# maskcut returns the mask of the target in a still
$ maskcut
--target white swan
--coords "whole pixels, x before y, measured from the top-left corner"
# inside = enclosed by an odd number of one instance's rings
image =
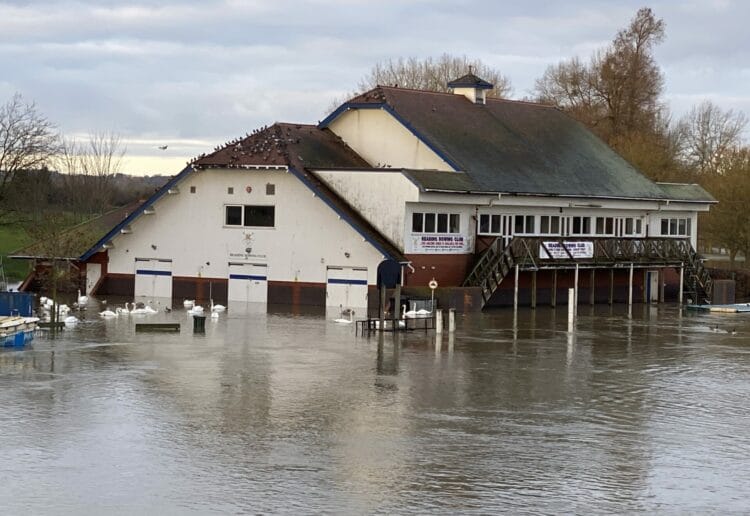
[[[189,309],[194,307],[195,301],[193,300],[184,299],[183,304],[184,307]]]
[[[218,304],[215,305],[211,299],[211,312],[222,312],[226,311],[226,307],[224,305]]]
[[[334,323],[341,324],[349,324],[353,323],[353,319],[354,311],[350,310],[348,316],[349,314],[349,319],[343,318],[338,318],[333,320]]]
[[[108,317],[115,317],[119,315],[119,313],[118,312],[114,312],[108,309],[99,313],[100,316],[103,317],[107,318]]]
[[[158,310],[154,309],[149,305],[148,304],[144,307],[145,313],[152,314],[158,313]]]
[[[67,326],[76,325],[79,321],[79,319],[74,316],[67,316],[69,317],[65,317],[64,321],[63,321]]]
[[[415,318],[418,316],[418,312],[413,310],[406,311],[406,305],[402,305],[402,318]]]
[[[203,307],[199,305],[194,305],[193,307],[188,310],[187,311],[188,314],[193,315],[202,315],[204,311]]]
[[[80,289],[78,289],[77,294],[78,294],[77,301],[80,307],[81,306],[86,306],[88,302],[88,296],[84,295],[81,295],[81,293]]]
[[[211,318],[214,319],[218,319],[219,317],[219,312],[217,311],[212,311],[211,314]]]
[[[40,305],[45,306],[49,298],[45,296],[41,296],[39,299]]]

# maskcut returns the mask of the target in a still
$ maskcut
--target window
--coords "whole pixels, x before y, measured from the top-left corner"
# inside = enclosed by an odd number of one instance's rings
[[[560,216],[540,216],[540,234],[560,234]]]
[[[596,217],[595,230],[596,235],[614,235],[614,217]]]
[[[515,215],[514,218],[514,234],[534,234],[535,230],[535,216],[531,215]]]
[[[253,206],[244,205],[244,219],[243,224],[246,226],[273,227],[275,220],[275,206]]]
[[[480,214],[479,219],[479,234],[493,234],[497,235],[501,234],[501,215]]]
[[[242,226],[242,206],[226,206],[225,214],[226,212],[225,221],[225,225]]]
[[[436,213],[418,213],[416,212],[412,214],[412,233],[459,233],[460,225],[460,214]]]
[[[232,187],[228,187],[227,189],[227,193],[231,195],[232,194],[234,193],[234,188]]]
[[[190,186],[190,193],[192,194],[196,193],[196,187],[194,186]]]
[[[275,184],[267,183],[266,186],[266,195],[275,195]]]
[[[571,235],[584,235],[591,234],[591,217],[586,217],[576,216],[572,218],[572,226]]]
[[[274,227],[275,223],[275,206],[237,205],[227,205],[225,208],[225,225],[230,226],[261,227]]]
[[[691,218],[672,218],[668,219],[664,218],[661,221],[661,235],[666,236],[690,236],[691,232]]]

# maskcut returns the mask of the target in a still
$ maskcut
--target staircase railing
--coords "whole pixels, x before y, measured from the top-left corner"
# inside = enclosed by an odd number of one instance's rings
[[[590,268],[616,267],[631,263],[641,266],[684,266],[687,277],[687,290],[694,295],[697,302],[711,302],[712,281],[700,258],[687,239],[663,238],[603,238],[523,237],[515,237],[502,249],[502,238],[497,238],[482,255],[464,281],[463,286],[477,286],[482,288],[483,307],[487,303],[507,275],[516,265],[522,270],[556,269],[573,267],[577,265]],[[571,243],[586,243],[576,251]]]

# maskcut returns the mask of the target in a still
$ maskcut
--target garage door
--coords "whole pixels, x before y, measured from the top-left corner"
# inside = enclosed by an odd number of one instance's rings
[[[164,259],[135,258],[135,296],[152,298],[157,297],[172,298],[172,260]]]
[[[267,264],[237,263],[229,263],[228,296],[229,301],[244,302],[267,303]]]
[[[327,267],[327,285],[326,289],[327,299],[327,306],[348,308],[355,307],[367,307],[367,268],[361,267],[332,267]]]

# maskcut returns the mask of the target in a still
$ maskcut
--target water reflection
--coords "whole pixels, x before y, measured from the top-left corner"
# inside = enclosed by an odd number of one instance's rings
[[[154,315],[101,320],[93,305],[79,326],[56,337],[39,337],[30,349],[0,352],[0,420],[5,436],[0,442],[0,491],[9,513],[47,511],[51,506],[60,513],[165,511],[173,513],[240,512],[520,512],[531,507],[533,512],[742,511],[750,488],[750,474],[744,466],[748,452],[746,401],[750,388],[749,323],[743,319],[683,313],[671,306],[581,306],[574,328],[568,328],[566,307],[458,315],[456,333],[412,332],[355,337],[353,325],[336,325],[324,310],[274,307],[267,311],[234,306],[217,319],[206,320],[206,334],[193,335],[192,321],[181,307]],[[134,333],[136,321],[179,321],[179,334]],[[715,325],[737,327],[737,335],[714,332]]]

